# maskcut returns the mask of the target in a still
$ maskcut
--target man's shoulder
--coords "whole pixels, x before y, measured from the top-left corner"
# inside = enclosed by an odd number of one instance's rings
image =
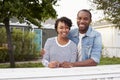
[[[88,33],[90,35],[95,35],[93,36],[100,35],[102,34],[93,28],[91,26],[90,29]]]
[[[75,29],[71,29],[70,32],[74,32],[78,31],[78,28],[73,28]]]
[[[76,29],[71,29],[69,33],[69,35],[74,35],[78,34],[78,28],[74,28]]]

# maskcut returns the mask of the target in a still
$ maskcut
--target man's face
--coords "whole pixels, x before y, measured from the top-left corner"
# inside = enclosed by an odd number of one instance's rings
[[[90,23],[91,23],[91,18],[89,13],[84,11],[80,11],[77,16],[77,24],[79,28],[79,30],[81,33],[85,33],[86,32],[88,28]]]

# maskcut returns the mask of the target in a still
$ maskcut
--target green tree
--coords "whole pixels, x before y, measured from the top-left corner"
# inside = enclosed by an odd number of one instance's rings
[[[7,36],[8,47],[8,51],[10,58],[10,65],[11,67],[15,67],[14,59],[13,48],[13,47],[11,39],[10,27],[9,24],[10,18],[16,17],[19,21],[20,22],[29,21],[29,22],[34,24],[40,27],[41,27],[40,23],[45,20],[49,18],[56,18],[57,15],[55,9],[54,10],[53,5],[56,5],[57,1],[58,0],[0,0],[0,22],[4,23],[5,25]]]
[[[97,4],[97,9],[100,10],[104,10],[104,13],[106,18],[105,19],[109,20],[113,23],[117,25],[115,26],[120,28],[120,0],[92,0],[93,2],[93,3]]]

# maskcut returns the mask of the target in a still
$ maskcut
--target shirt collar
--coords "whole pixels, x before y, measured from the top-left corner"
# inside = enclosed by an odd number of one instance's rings
[[[86,36],[91,36],[91,34],[90,34],[92,30],[92,26],[91,28],[90,25],[85,35]]]

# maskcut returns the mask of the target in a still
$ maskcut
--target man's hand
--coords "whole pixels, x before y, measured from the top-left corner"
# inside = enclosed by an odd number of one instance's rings
[[[70,68],[73,67],[72,63],[68,62],[64,62],[60,64],[60,67],[66,68]]]
[[[45,50],[43,49],[41,49],[40,52],[41,57],[43,57],[44,53],[45,55]]]

